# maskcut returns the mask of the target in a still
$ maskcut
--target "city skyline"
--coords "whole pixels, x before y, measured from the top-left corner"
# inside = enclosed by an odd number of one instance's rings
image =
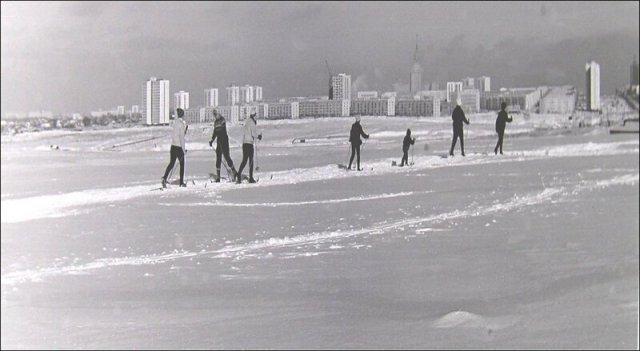
[[[490,76],[493,90],[504,86],[571,85],[584,90],[584,63],[594,60],[601,65],[601,94],[610,94],[628,81],[630,63],[638,50],[638,2],[598,3],[549,3],[545,2],[509,3],[280,3],[271,4],[250,3],[10,3],[2,2],[2,113],[47,110],[66,113],[87,111],[106,106],[140,104],[139,84],[154,75],[171,80],[172,94],[181,90],[190,92],[192,101],[200,105],[208,88],[223,90],[230,85],[256,84],[267,89],[265,99],[289,96],[326,95],[326,60],[336,74],[342,72],[352,75],[352,92],[372,90],[382,91],[409,90],[408,74],[414,62],[415,35],[419,36],[419,62],[423,69],[422,83],[456,81],[467,77]],[[157,22],[171,22],[168,27]]]

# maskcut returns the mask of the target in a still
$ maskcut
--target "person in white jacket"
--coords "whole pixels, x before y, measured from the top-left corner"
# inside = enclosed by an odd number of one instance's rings
[[[184,153],[186,152],[185,141],[185,137],[188,127],[183,118],[185,112],[179,108],[176,110],[178,118],[173,121],[172,140],[170,151],[170,162],[166,169],[163,177],[162,178],[162,187],[166,189],[167,179],[170,172],[174,167],[176,159],[178,159],[180,164],[180,187],[187,187],[183,180],[184,180]]]
[[[243,158],[242,162],[238,171],[238,176],[235,181],[240,184],[242,180],[242,176],[241,174],[248,160],[249,160],[249,183],[254,183],[256,182],[253,177],[253,167],[254,145],[255,139],[262,140],[262,134],[257,132],[256,121],[256,113],[252,112],[249,118],[245,122],[243,130]]]

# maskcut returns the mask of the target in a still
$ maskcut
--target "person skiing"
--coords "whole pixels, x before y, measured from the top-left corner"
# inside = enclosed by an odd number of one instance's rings
[[[244,125],[243,132],[243,143],[242,147],[243,151],[243,159],[241,163],[237,174],[236,181],[239,185],[242,181],[242,172],[248,160],[249,162],[249,183],[254,183],[256,182],[253,177],[253,167],[254,149],[254,145],[255,139],[262,140],[262,134],[257,132],[256,112],[252,112],[249,119],[246,120]]]
[[[415,141],[415,138],[411,138],[411,130],[407,129],[406,135],[404,138],[402,151],[403,149],[403,155],[400,167],[403,167],[405,164],[408,165],[408,151],[410,147],[410,145],[414,145]]]
[[[350,133],[350,138],[349,140],[351,144],[352,151],[351,153],[349,165],[347,169],[351,171],[351,166],[353,162],[354,157],[357,153],[357,171],[363,171],[360,167],[360,145],[363,143],[359,136],[363,136],[366,140],[370,136],[364,132],[360,123],[360,118],[361,117],[357,116],[355,121],[352,126]]]
[[[468,125],[469,121],[466,117],[461,107],[461,99],[458,97],[456,100],[456,106],[452,112],[453,128],[453,138],[449,154],[450,156],[454,156],[453,152],[456,142],[459,137],[460,140],[461,152],[462,156],[465,156],[464,149],[463,124],[463,122]]]
[[[498,134],[498,140],[494,152],[497,155],[499,148],[501,156],[503,154],[502,148],[503,144],[504,133],[507,122],[512,123],[512,118],[507,114],[506,109],[507,104],[503,101],[501,104],[501,110],[497,116],[495,127]]]
[[[177,158],[179,160],[180,168],[180,187],[187,187],[183,180],[184,180],[184,155],[186,151],[185,144],[185,135],[188,127],[186,123],[183,119],[184,113],[183,109],[179,108],[176,110],[178,119],[174,119],[172,133],[172,141],[170,151],[170,162],[166,169],[163,177],[162,178],[162,187],[167,188],[167,177],[174,166]]]
[[[215,182],[220,182],[220,168],[222,160],[222,156],[224,156],[228,166],[231,167],[233,174],[233,180],[237,179],[237,173],[229,154],[229,147],[228,136],[226,128],[226,121],[223,116],[218,113],[216,109],[213,112],[215,120],[214,121],[214,129],[209,145],[212,146],[217,137],[216,156],[216,167],[217,177]]]

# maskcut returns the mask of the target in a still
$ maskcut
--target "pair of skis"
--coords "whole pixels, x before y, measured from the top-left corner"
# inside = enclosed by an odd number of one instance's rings
[[[161,186],[160,187],[151,189],[150,191],[156,191],[160,190],[161,191],[171,188],[173,188],[173,184],[174,185],[179,185],[179,180],[175,180],[173,181],[164,183],[166,184],[161,184]],[[195,181],[193,180],[191,180],[192,184],[195,185],[196,185]],[[168,187],[168,185],[172,185],[171,187]]]

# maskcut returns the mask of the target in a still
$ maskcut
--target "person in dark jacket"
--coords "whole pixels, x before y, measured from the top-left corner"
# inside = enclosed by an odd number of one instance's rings
[[[410,145],[414,145],[415,141],[415,138],[411,138],[411,130],[407,128],[406,136],[404,137],[403,144],[403,155],[400,167],[403,167],[406,163],[408,166],[408,151],[410,147]]]
[[[468,125],[469,121],[466,117],[461,107],[461,101],[459,97],[456,101],[457,105],[454,109],[452,113],[453,127],[453,138],[451,146],[449,156],[454,156],[453,151],[456,144],[457,139],[460,139],[461,152],[462,156],[465,156],[464,149],[463,124],[463,122]]]
[[[229,154],[229,147],[228,136],[226,128],[226,121],[223,116],[219,114],[215,109],[213,112],[215,118],[214,125],[214,130],[209,145],[212,146],[217,137],[216,158],[216,167],[217,175],[216,182],[220,182],[220,168],[223,155],[228,165],[232,169],[234,182],[237,178],[237,172]]]
[[[352,150],[349,163],[348,170],[351,170],[351,166],[355,155],[357,154],[357,170],[359,171],[363,170],[360,167],[360,146],[362,143],[360,136],[364,137],[365,139],[369,139],[369,135],[364,132],[360,123],[360,116],[356,116],[356,122],[352,126],[350,133],[350,138],[349,140],[351,144]]]
[[[507,122],[512,122],[512,118],[507,114],[506,109],[506,103],[502,101],[501,106],[501,110],[498,114],[495,127],[498,134],[498,141],[494,150],[494,153],[497,155],[499,148],[501,156],[503,154],[502,150],[504,133]]]

